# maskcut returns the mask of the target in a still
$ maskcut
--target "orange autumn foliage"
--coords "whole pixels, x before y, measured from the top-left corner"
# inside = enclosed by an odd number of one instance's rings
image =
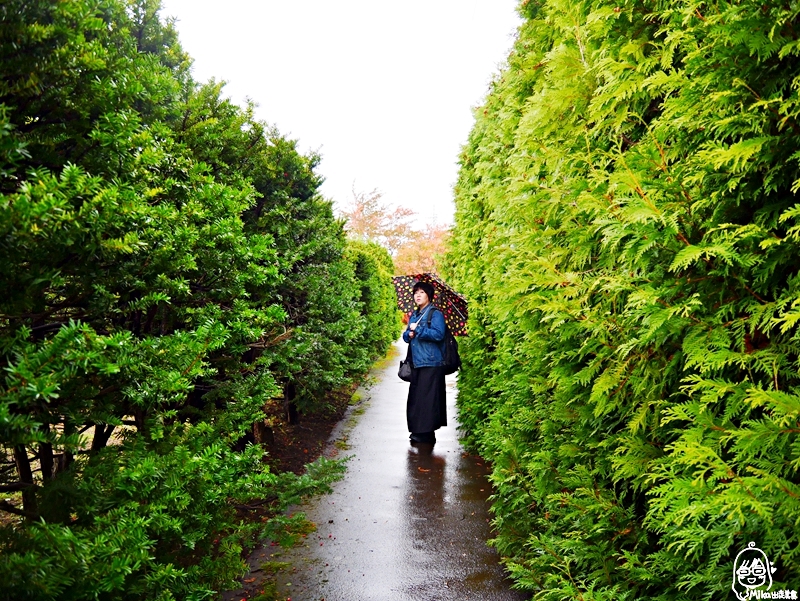
[[[428,224],[423,231],[415,230],[407,243],[402,246],[394,257],[395,270],[397,274],[412,274],[429,272],[440,274],[442,263],[450,233],[450,226],[438,224]]]
[[[346,220],[345,229],[350,237],[378,243],[389,251],[394,261],[396,274],[411,274],[428,272],[439,273],[450,231],[450,226],[439,224],[426,224],[424,231],[415,229],[410,223],[417,214],[410,209],[403,207],[393,208],[382,202],[382,193],[376,189],[369,192],[359,192],[354,189],[352,202],[341,213]]]

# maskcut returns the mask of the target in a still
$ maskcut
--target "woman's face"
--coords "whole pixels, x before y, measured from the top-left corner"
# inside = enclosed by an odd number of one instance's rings
[[[423,307],[429,303],[429,299],[425,291],[419,288],[414,292],[414,300],[415,304],[419,307]]]

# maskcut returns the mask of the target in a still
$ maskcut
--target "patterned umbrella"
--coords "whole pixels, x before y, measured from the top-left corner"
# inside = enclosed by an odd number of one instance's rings
[[[431,273],[422,273],[422,274],[398,276],[392,278],[396,290],[398,306],[402,312],[409,313],[415,309],[412,290],[414,284],[418,281],[428,282],[433,286],[434,290],[433,304],[443,312],[447,326],[454,336],[466,335],[467,303],[463,296],[448,285],[435,274]]]

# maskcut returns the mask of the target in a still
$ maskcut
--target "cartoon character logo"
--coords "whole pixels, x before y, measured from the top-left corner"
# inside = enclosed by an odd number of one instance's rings
[[[747,547],[739,552],[734,561],[732,589],[740,601],[744,601],[751,596],[751,592],[760,589],[767,591],[773,586],[772,575],[776,570],[763,551],[756,547],[754,542],[750,542]]]

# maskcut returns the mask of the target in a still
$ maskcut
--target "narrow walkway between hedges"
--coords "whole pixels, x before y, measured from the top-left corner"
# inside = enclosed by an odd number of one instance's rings
[[[319,528],[301,546],[264,560],[291,562],[295,571],[278,575],[278,598],[305,601],[460,601],[475,599],[483,601],[519,601],[526,597],[510,589],[495,552],[484,543],[491,535],[489,523],[487,469],[479,458],[467,455],[458,442],[455,405],[456,376],[448,376],[448,426],[437,431],[437,445],[410,446],[405,421],[405,406],[408,384],[399,380],[395,371],[406,344],[398,341],[393,350],[394,357],[372,372],[377,381],[364,392],[363,414],[342,425],[338,437],[345,436],[349,448],[342,453],[352,455],[345,478],[334,485],[333,494],[315,499],[312,503],[299,509]]]

